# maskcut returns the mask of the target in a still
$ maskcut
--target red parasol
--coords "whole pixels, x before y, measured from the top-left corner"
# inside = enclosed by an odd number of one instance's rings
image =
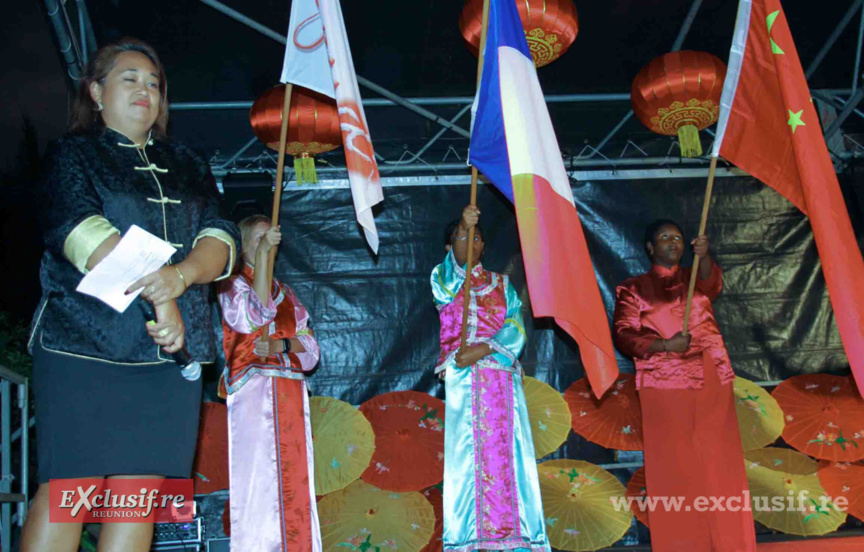
[[[643,466],[633,473],[627,487],[625,496],[637,499],[630,504],[630,508],[635,517],[647,527],[649,527],[649,513],[647,508],[643,511],[636,502],[643,502],[648,495],[646,485],[645,470]]]
[[[200,422],[195,455],[193,465],[193,488],[195,494],[208,494],[219,490],[228,489],[229,485],[228,429],[227,420],[227,406],[218,402],[204,402],[201,409]]]
[[[435,513],[435,523],[433,533],[429,543],[419,552],[443,552],[443,497],[442,490],[437,486],[433,486],[421,492],[432,505]]]
[[[820,464],[818,473],[819,479],[828,495],[836,502],[837,498],[844,497],[848,503],[847,513],[859,519],[864,521],[864,463],[832,463],[822,460]]]
[[[413,391],[399,391],[377,396],[362,404],[359,409],[371,423],[375,436],[375,450],[368,468],[362,473],[361,478],[381,489],[396,491],[418,491],[439,483],[443,478],[444,415],[445,407],[444,402],[425,393]]]
[[[582,378],[571,385],[564,393],[564,397],[570,408],[572,430],[590,441],[610,449],[625,450],[641,450],[643,446],[642,439],[642,424],[641,409],[635,385],[635,377],[631,374],[620,374],[613,385],[603,398],[598,400],[591,391],[587,378]]]
[[[806,454],[823,460],[852,462],[864,458],[864,403],[851,377],[843,377],[824,374],[812,374],[793,377],[781,383],[772,393],[785,415],[785,427],[781,436],[789,445]]]

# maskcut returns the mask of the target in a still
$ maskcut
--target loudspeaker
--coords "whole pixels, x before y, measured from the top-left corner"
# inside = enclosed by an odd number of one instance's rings
[[[269,216],[272,211],[273,189],[274,182],[272,177],[269,173],[264,172],[260,173],[228,173],[223,177],[222,184],[227,211],[232,221],[238,222],[244,218],[256,214],[263,214]]]

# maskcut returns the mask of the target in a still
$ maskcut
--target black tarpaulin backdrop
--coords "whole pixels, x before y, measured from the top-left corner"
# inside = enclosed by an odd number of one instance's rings
[[[445,254],[443,236],[445,225],[459,216],[470,195],[468,186],[437,186],[432,177],[428,186],[386,187],[383,207],[375,217],[382,245],[377,259],[369,252],[355,222],[350,190],[316,190],[291,187],[284,194],[281,215],[282,237],[275,275],[289,283],[310,311],[323,356],[311,383],[314,394],[336,397],[356,405],[386,391],[413,389],[443,397],[443,388],[432,373],[439,350],[437,313],[432,301],[428,275]],[[708,227],[713,256],[724,270],[724,289],[714,309],[737,374],[752,380],[776,380],[811,372],[847,373],[848,366],[831,309],[808,219],[777,193],[750,177],[717,178]],[[610,321],[616,284],[649,268],[642,240],[645,225],[657,217],[677,219],[690,240],[698,228],[705,185],[703,178],[573,182],[573,191]],[[526,372],[562,391],[584,375],[576,344],[548,319],[533,319],[524,275],[514,211],[506,199],[489,185],[480,185],[478,204],[487,247],[483,260],[485,268],[508,274],[523,299],[528,345],[520,360]],[[631,361],[618,356],[621,371],[632,371]]]

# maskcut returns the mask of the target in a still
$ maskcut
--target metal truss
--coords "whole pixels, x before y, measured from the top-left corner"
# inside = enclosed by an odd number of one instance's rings
[[[393,185],[409,184],[421,173],[432,179],[447,177],[450,183],[461,183],[462,173],[467,174],[467,164],[448,162],[451,157],[466,159],[470,133],[459,122],[466,114],[474,98],[470,96],[434,98],[405,98],[358,75],[358,83],[382,97],[364,99],[364,106],[368,108],[400,106],[439,125],[440,129],[415,151],[405,150],[399,159],[389,160],[377,153],[382,176]],[[588,141],[578,154],[565,156],[565,163],[573,178],[580,180],[612,175],[616,178],[648,178],[665,171],[666,176],[689,176],[707,166],[707,158],[682,160],[675,153],[679,146],[674,138],[645,137],[645,132],[627,134],[626,139],[613,142],[632,117],[634,112],[630,111],[594,145]],[[825,130],[826,143],[834,137],[832,153],[838,168],[851,157],[864,157],[864,147],[852,137],[839,131],[852,113],[864,119],[864,111],[857,108],[864,97],[864,89],[860,86],[862,45],[864,41],[864,0],[854,0],[806,70],[806,77],[812,76],[854,17],[860,11],[857,47],[851,89],[814,91],[812,95],[837,115]],[[88,57],[97,48],[85,0],[43,0],[62,57],[66,66],[69,86],[75,87]],[[229,172],[275,171],[275,156],[265,150],[261,152],[256,138],[251,137],[242,147],[231,155],[214,155],[210,163],[217,178]],[[217,0],[199,0],[215,10],[281,44],[285,44],[285,36],[250,18]],[[546,97],[547,103],[630,102],[630,93],[550,95]],[[229,102],[181,102],[170,105],[173,112],[211,110],[248,110],[254,102],[246,100]],[[324,179],[321,186],[341,187],[346,173],[344,167],[334,166],[331,161],[341,164],[338,156],[326,156],[319,156],[318,162],[328,165],[317,169]],[[672,45],[673,52],[681,48],[704,0],[694,0]],[[439,147],[438,159],[431,159],[430,147],[449,132],[448,146],[442,158]],[[454,116],[445,117],[426,108],[462,106]],[[294,173],[286,166],[286,183]]]
[[[66,69],[67,85],[77,90],[78,82],[90,55],[96,50],[96,40],[87,8],[84,0],[44,0],[44,6],[54,34],[62,60]],[[66,8],[73,7],[74,11]]]

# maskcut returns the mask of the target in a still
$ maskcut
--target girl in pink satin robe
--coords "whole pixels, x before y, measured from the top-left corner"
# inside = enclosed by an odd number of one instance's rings
[[[463,220],[447,232],[448,252],[443,262],[433,269],[430,281],[441,324],[441,351],[435,371],[445,378],[446,400],[443,500],[443,552],[472,552],[480,550],[509,550],[521,552],[550,552],[544,519],[530,423],[522,383],[522,371],[518,359],[526,343],[520,298],[506,275],[486,271],[479,261],[484,247],[482,232],[475,228],[474,260],[470,278],[466,273],[468,228],[477,224],[480,212],[469,205],[463,212]],[[465,279],[470,285],[466,346],[460,348]]]
[[[303,374],[313,369],[318,362],[319,348],[309,324],[309,314],[288,286],[274,278],[268,294],[266,280],[270,251],[282,239],[278,227],[272,229],[268,217],[256,216],[240,221],[245,265],[242,272],[219,285],[219,299],[223,314],[223,343],[226,365],[223,382],[228,395],[231,549],[243,552],[321,552],[321,541],[314,486],[313,454],[307,388]]]
[[[710,258],[708,238],[702,235],[691,242],[700,258],[699,272],[689,320],[689,335],[681,333],[691,270],[679,265],[684,249],[684,240],[679,226],[672,221],[660,220],[647,227],[645,243],[652,265],[649,272],[627,280],[618,287],[614,318],[614,338],[617,349],[634,359],[643,419],[645,475],[647,492],[652,497],[683,497],[685,506],[681,511],[666,511],[659,507],[649,513],[652,552],[756,552],[755,532],[751,512],[740,511],[749,497],[733,392],[734,373],[710,303],[722,290],[722,274],[718,265]],[[736,498],[725,511],[695,511],[694,500],[698,497]]]

